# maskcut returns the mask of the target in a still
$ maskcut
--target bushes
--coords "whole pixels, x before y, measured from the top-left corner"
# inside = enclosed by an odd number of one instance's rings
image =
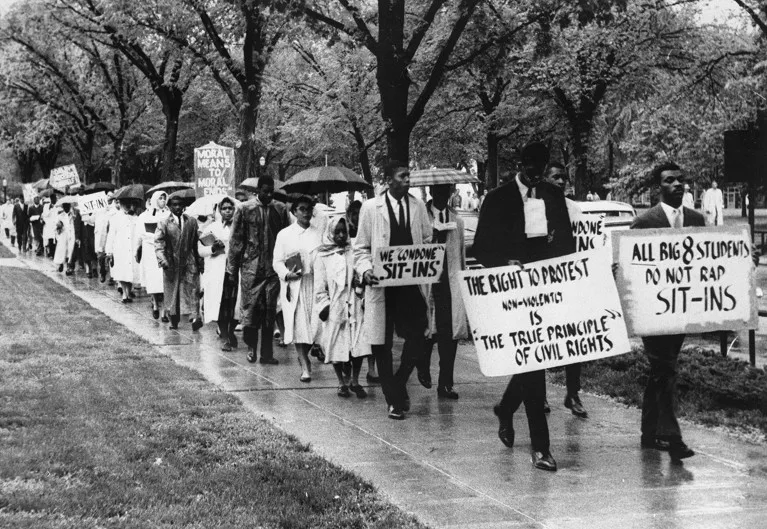
[[[677,386],[679,399],[679,416],[710,425],[718,425],[748,429],[756,428],[767,435],[767,373],[761,369],[754,368],[742,360],[723,357],[716,351],[696,346],[683,347],[679,357]],[[583,364],[582,381],[584,390],[610,396],[632,406],[640,407],[649,371],[649,365],[640,346],[627,354]],[[550,371],[550,379],[555,383],[564,384],[564,368]]]

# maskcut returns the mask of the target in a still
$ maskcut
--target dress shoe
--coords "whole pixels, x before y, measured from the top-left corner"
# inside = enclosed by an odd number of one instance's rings
[[[388,409],[388,416],[390,419],[397,420],[401,420],[405,419],[405,416],[404,411],[394,407],[393,405],[390,405]]]
[[[547,399],[544,399],[544,413],[549,414],[551,411],[551,409]]]
[[[159,319],[160,314],[159,311],[160,310],[154,309],[153,308],[152,315],[155,320]]]
[[[424,388],[428,389],[432,389],[432,381],[431,376],[429,371],[425,370],[417,370],[417,378],[419,382]]]
[[[299,382],[307,383],[311,382],[312,379],[310,375],[301,375],[299,379],[301,381]]]
[[[371,383],[378,383],[380,380],[381,379],[377,376],[373,376],[368,373],[366,376],[366,380]]]
[[[117,290],[118,293],[121,294],[123,293],[123,291],[122,287],[118,287]]]
[[[359,399],[363,399],[367,397],[367,393],[364,388],[360,385],[350,385],[349,388]]]
[[[279,363],[278,359],[272,358],[264,358],[262,357],[259,361],[260,364],[269,365],[278,365]]]
[[[512,422],[511,420],[502,417],[502,411],[499,404],[493,407],[494,414],[498,417],[499,423],[498,436],[504,445],[510,448],[513,447],[515,435]]]
[[[225,342],[222,346],[221,350],[224,352],[231,352],[233,349],[230,343],[229,342]]]
[[[100,282],[103,283],[106,281],[106,274],[101,274],[100,277]]]
[[[249,348],[247,357],[247,361],[250,363],[255,363],[257,359],[257,355],[254,349]]]
[[[129,303],[131,300],[128,298],[126,298],[121,300],[122,303],[125,304]]]
[[[72,276],[74,273],[74,271],[72,270],[66,270],[65,273],[66,276]]]
[[[192,322],[192,329],[193,331],[197,331],[201,328],[203,327],[203,323],[201,319],[197,318]]]
[[[681,460],[687,458],[694,456],[695,452],[691,449],[683,442],[681,441],[670,442],[668,451],[672,461],[676,462]]]
[[[238,346],[238,341],[236,337],[233,333],[230,333],[228,340],[229,345],[233,348],[237,348]]]
[[[350,397],[350,393],[349,388],[347,385],[340,385],[338,389],[337,394],[339,397],[346,398]]]
[[[452,387],[448,386],[443,387],[439,387],[437,390],[438,398],[455,400],[459,399],[459,395],[454,391]]]
[[[164,323],[169,323],[170,320],[169,319],[167,316],[168,315],[163,315],[161,319],[161,322]]]
[[[572,395],[567,395],[564,402],[564,406],[570,409],[573,415],[583,418],[587,418],[588,414],[581,402],[579,396],[576,394]]]
[[[650,437],[642,436],[640,443],[642,448],[653,449],[660,451],[669,451],[670,444],[668,441],[654,437]]]
[[[557,471],[557,465],[550,452],[542,453],[544,452],[533,451],[531,455],[532,465],[537,469],[549,471]]]
[[[59,265],[57,270],[59,271],[57,272],[63,272],[64,268],[64,266],[63,265]]]

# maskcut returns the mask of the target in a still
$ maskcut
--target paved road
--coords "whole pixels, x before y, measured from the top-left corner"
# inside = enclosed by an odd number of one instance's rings
[[[28,267],[30,274],[40,274],[65,286],[118,323],[134,331],[177,362],[193,368],[219,387],[238,396],[252,412],[264,415],[322,455],[369,480],[392,501],[434,527],[478,528],[751,528],[767,526],[767,447],[743,443],[721,433],[684,424],[686,440],[699,454],[681,466],[671,465],[666,454],[639,449],[639,412],[588,394],[583,399],[592,417],[581,421],[557,404],[564,398],[562,388],[550,387],[552,449],[561,469],[556,474],[532,470],[529,459],[529,437],[523,412],[516,417],[517,447],[508,450],[496,438],[497,423],[490,408],[505,387],[505,379],[487,379],[480,374],[472,347],[461,346],[456,365],[456,388],[462,399],[446,402],[416,384],[409,389],[414,406],[406,421],[387,420],[381,388],[371,387],[368,400],[342,399],[335,395],[335,377],[329,366],[316,366],[310,385],[298,382],[300,372],[293,352],[278,348],[279,367],[247,364],[244,349],[222,354],[212,327],[194,334],[188,326],[174,332],[151,318],[147,297],[128,307],[119,303],[116,292],[92,280],[55,273],[49,261],[24,258],[0,260],[0,274],[3,266]]]

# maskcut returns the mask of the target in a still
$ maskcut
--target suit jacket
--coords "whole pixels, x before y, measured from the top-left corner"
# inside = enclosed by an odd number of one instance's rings
[[[551,184],[543,182],[536,186],[536,196],[544,201],[548,227],[548,237],[528,238],[525,233],[524,202],[518,185],[515,179],[489,192],[484,201],[480,213],[474,241],[473,252],[478,261],[485,267],[505,266],[511,259],[526,263],[567,255],[575,252],[576,248],[564,195],[561,189]]]
[[[668,218],[660,203],[649,209],[641,215],[635,218],[631,225],[631,229],[666,228],[671,228]],[[701,214],[694,210],[684,207],[683,210],[683,227],[705,226],[705,219]]]
[[[17,232],[21,232],[26,230],[28,228],[29,224],[28,206],[25,204],[15,204],[13,210],[13,221],[16,227]]]

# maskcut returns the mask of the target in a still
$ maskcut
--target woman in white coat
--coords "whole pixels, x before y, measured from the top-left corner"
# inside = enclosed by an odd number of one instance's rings
[[[63,204],[59,210],[56,222],[56,248],[53,261],[58,268],[59,273],[63,271],[64,267],[73,256],[76,240],[75,234],[74,215],[70,204]]]
[[[42,217],[43,223],[43,230],[42,235],[47,257],[53,258],[55,252],[56,242],[56,227],[58,220],[58,209],[55,205],[55,193],[51,199],[45,199],[44,201]]]
[[[349,243],[346,218],[338,217],[330,220],[327,225],[323,241],[314,263],[314,286],[316,309],[321,321],[320,326],[322,330],[320,342],[325,352],[326,363],[332,363],[339,382],[338,397],[350,397],[350,390],[356,394],[358,398],[364,398],[368,395],[359,383],[359,376],[364,356],[370,355],[370,347],[363,344],[358,344],[363,315],[362,300],[362,287],[354,271],[353,253]]]
[[[152,314],[154,319],[159,319],[161,310],[164,288],[163,270],[158,266],[155,250],[155,231],[158,224],[169,216],[170,212],[166,205],[167,201],[167,194],[162,191],[157,191],[152,196],[149,202],[149,207],[137,218],[135,226],[135,236],[133,242],[136,246],[136,256],[141,272],[142,284],[152,299]]]
[[[234,332],[238,322],[237,316],[239,309],[238,282],[226,273],[226,265],[232,226],[232,220],[235,209],[235,202],[232,198],[225,197],[217,205],[217,219],[202,230],[198,247],[198,254],[205,259],[205,265],[201,280],[203,295],[204,323],[215,321],[218,325],[219,336],[224,340],[223,351],[230,351],[237,346],[237,339]]]
[[[297,222],[280,231],[276,238],[273,256],[273,267],[280,280],[280,299],[285,327],[285,344],[295,343],[299,363],[302,370],[300,381],[311,382],[311,366],[308,355],[315,338],[317,324],[314,312],[313,277],[313,261],[317,250],[321,243],[322,234],[311,223],[314,202],[311,197],[301,196],[291,206]]]
[[[133,285],[139,282],[139,272],[138,265],[134,259],[133,242],[137,217],[135,216],[136,206],[136,200],[120,200],[121,208],[110,220],[105,248],[108,260],[111,264],[111,276],[114,280],[119,282],[122,293],[122,303],[129,303],[133,301],[131,296]]]

